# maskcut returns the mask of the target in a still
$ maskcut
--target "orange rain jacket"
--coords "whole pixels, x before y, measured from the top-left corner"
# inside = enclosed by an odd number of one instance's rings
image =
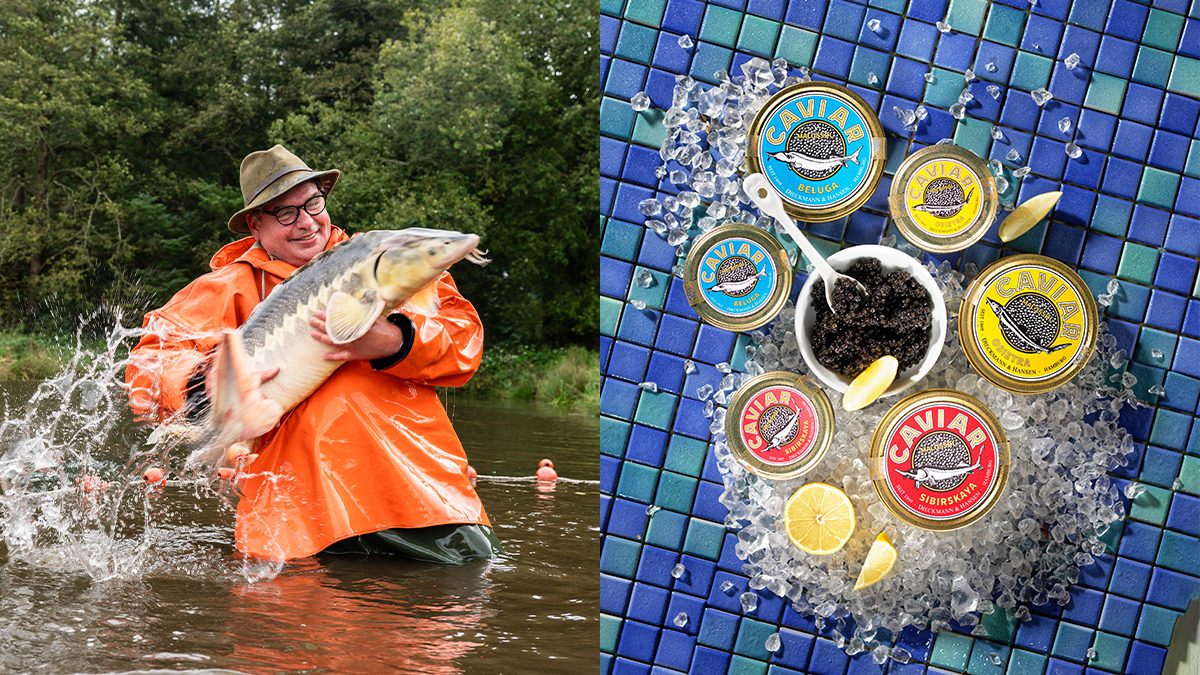
[[[464,385],[480,365],[484,334],[477,314],[446,272],[437,282],[441,305],[437,316],[411,315],[415,337],[408,356],[384,371],[375,371],[367,361],[348,361],[255,445],[260,457],[246,469],[251,475],[239,483],[243,494],[237,509],[236,547],[246,555],[287,560],[313,555],[340,539],[390,528],[415,528],[449,524],[490,524],[478,496],[467,477],[467,458],[433,387]],[[161,420],[183,408],[189,379],[217,343],[220,332],[241,326],[264,296],[297,269],[284,261],[273,260],[249,237],[224,246],[211,260],[212,272],[202,276],[175,295],[165,306],[146,315],[144,325],[153,329],[134,348],[127,374],[131,406],[138,415]],[[327,249],[348,236],[334,227]]]

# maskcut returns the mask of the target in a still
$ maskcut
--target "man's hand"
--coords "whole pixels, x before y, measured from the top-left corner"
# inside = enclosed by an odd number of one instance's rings
[[[335,351],[326,354],[324,358],[331,361],[370,360],[385,358],[397,353],[403,345],[403,334],[399,328],[390,322],[383,316],[378,317],[365,334],[356,340],[337,346],[326,333],[325,313],[318,310],[310,320],[310,325],[314,330],[310,331],[313,338],[321,343],[334,347]]]

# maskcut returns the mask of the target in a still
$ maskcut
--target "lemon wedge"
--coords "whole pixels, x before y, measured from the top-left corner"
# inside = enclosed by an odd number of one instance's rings
[[[857,591],[875,584],[890,573],[897,559],[897,551],[886,534],[881,532],[873,543],[864,562],[863,567],[853,589]]]
[[[1024,234],[1042,220],[1055,206],[1062,195],[1062,191],[1053,191],[1034,196],[1021,204],[1006,217],[1002,222],[999,229],[999,238],[1006,243],[1014,240]]]
[[[845,391],[842,402],[843,408],[847,411],[853,411],[861,409],[871,404],[883,394],[891,385],[895,379],[898,371],[898,361],[894,356],[886,355],[876,360],[856,377]]]
[[[816,482],[804,485],[791,496],[786,505],[784,522],[788,536],[792,543],[805,552],[816,555],[829,555],[841,549],[853,534],[856,522],[853,506],[844,492],[829,484]]]

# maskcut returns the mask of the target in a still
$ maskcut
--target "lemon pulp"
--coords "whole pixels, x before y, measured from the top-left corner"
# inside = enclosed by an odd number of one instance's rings
[[[890,573],[897,559],[897,551],[885,533],[881,533],[872,544],[854,587],[856,591],[875,584]]]
[[[898,361],[894,356],[886,355],[876,360],[856,377],[845,391],[842,402],[844,410],[853,411],[861,409],[871,404],[889,388],[895,379],[898,371]]]
[[[824,483],[810,483],[801,487],[789,498],[785,510],[785,526],[791,542],[805,552],[816,555],[829,555],[841,549],[853,534],[856,522],[853,507],[846,494],[834,486]]]

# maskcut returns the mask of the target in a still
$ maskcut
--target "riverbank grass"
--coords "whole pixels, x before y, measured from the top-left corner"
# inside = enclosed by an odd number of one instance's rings
[[[556,349],[542,348],[518,348],[502,346],[485,347],[481,368],[463,390],[465,394],[475,396],[489,396],[511,400],[531,400],[548,403],[574,411],[597,414],[599,406],[598,352],[577,346]]]

